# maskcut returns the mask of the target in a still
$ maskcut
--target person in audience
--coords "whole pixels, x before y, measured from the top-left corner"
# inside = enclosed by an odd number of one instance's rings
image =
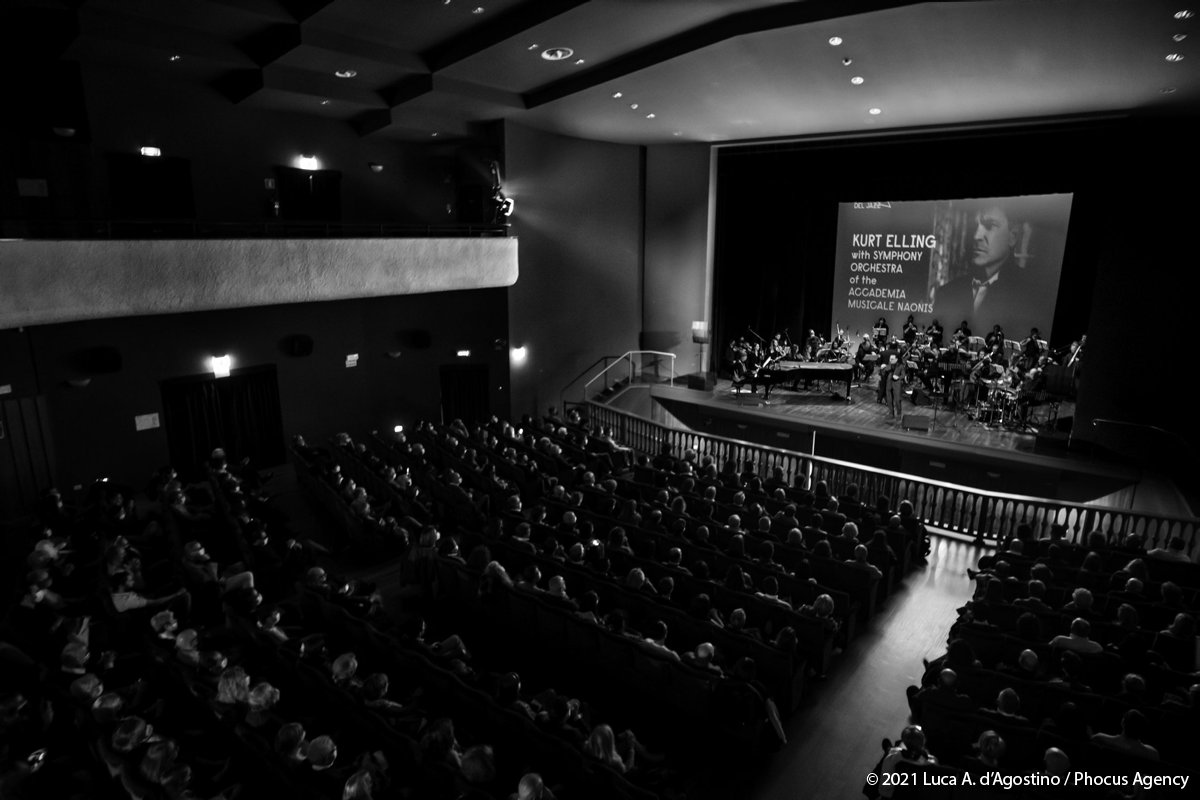
[[[880,766],[880,775],[886,775],[896,773],[900,764],[905,763],[920,765],[937,764],[937,760],[926,748],[926,737],[920,725],[909,725],[902,730],[899,745],[892,747],[889,741],[884,742],[887,752]],[[885,798],[891,798],[898,782],[883,780],[879,785],[879,796]]]
[[[779,596],[780,589],[778,579],[772,575],[767,575],[762,582],[762,590],[754,593],[769,602],[790,610],[792,609],[792,604],[787,600]]]
[[[982,733],[973,747],[975,755],[965,759],[965,772],[977,777],[987,773],[1008,772],[1002,768],[1000,761],[1006,750],[1006,744],[1003,738],[993,730],[987,730]]]
[[[132,573],[125,571],[113,575],[113,588],[111,592],[112,603],[117,613],[124,613],[140,609],[152,609],[170,605],[179,602],[184,610],[184,616],[189,605],[187,601],[189,597],[187,588],[181,588],[167,595],[155,598],[145,596],[134,589]]]
[[[869,561],[869,552],[867,546],[858,543],[853,550],[853,556],[845,562],[854,568],[863,572],[871,576],[874,580],[878,580],[882,578],[883,574],[882,570]]]
[[[656,655],[662,656],[674,661],[682,660],[677,652],[669,647],[666,643],[668,632],[666,624],[660,620],[653,620],[646,630],[647,634],[643,641],[645,648]]]
[[[635,592],[651,595],[657,595],[657,591],[654,586],[647,578],[644,572],[641,568],[633,567],[626,576],[623,584],[625,588]]]
[[[1053,613],[1053,609],[1045,601],[1046,585],[1042,580],[1032,579],[1026,583],[1026,596],[1014,600],[1013,605],[1019,608],[1027,609],[1036,613],[1048,614]]]
[[[695,651],[690,651],[681,656],[684,662],[718,676],[723,676],[723,670],[715,663],[716,655],[715,646],[707,641],[696,646]]]
[[[1080,587],[1072,590],[1072,600],[1065,604],[1062,611],[1075,617],[1081,617],[1087,619],[1095,617],[1094,604],[1094,597],[1091,591],[1086,588]]]
[[[1147,552],[1146,555],[1150,558],[1163,561],[1173,561],[1183,563],[1191,562],[1191,560],[1185,551],[1186,543],[1182,537],[1176,536],[1170,539],[1166,547],[1158,547]]]
[[[1058,668],[1058,675],[1051,679],[1051,683],[1060,684],[1068,687],[1071,691],[1085,693],[1091,692],[1091,687],[1083,681],[1084,666],[1081,656],[1072,649],[1061,652]]]
[[[1016,690],[1011,687],[1005,687],[997,696],[995,709],[980,709],[979,714],[987,716],[993,716],[997,721],[1001,720],[1009,724],[1028,725],[1030,720],[1021,714],[1021,700]]]
[[[1197,666],[1195,619],[1191,614],[1180,612],[1174,618],[1168,628],[1161,630],[1155,637],[1151,646],[1151,651],[1161,657],[1173,670],[1189,673],[1195,671]]]
[[[1091,625],[1087,620],[1081,617],[1077,617],[1071,622],[1069,635],[1060,635],[1053,638],[1049,643],[1052,648],[1072,651],[1083,654],[1095,654],[1103,651],[1103,647],[1100,643],[1090,639]]]
[[[584,753],[622,774],[634,769],[636,765],[636,738],[631,731],[625,731],[619,739],[608,724],[600,724],[593,729],[584,746]],[[618,752],[618,743],[622,752]]]
[[[710,596],[706,593],[699,593],[693,597],[688,606],[688,614],[693,618],[707,622],[721,628],[725,627],[723,618],[718,610],[713,606]]]
[[[935,685],[918,690],[917,686],[908,686],[907,691],[912,718],[919,722],[923,721],[928,711],[934,709],[944,712],[967,712],[975,710],[976,706],[969,696],[958,691],[958,675],[953,669],[945,668],[940,671]]]
[[[748,621],[747,612],[742,608],[737,608],[730,612],[728,621],[725,627],[729,631],[755,639],[761,640],[762,636],[761,632],[756,628],[750,626]]]
[[[1148,725],[1145,715],[1137,709],[1130,709],[1124,713],[1121,719],[1120,732],[1116,734],[1095,733],[1091,738],[1092,743],[1151,761],[1159,761],[1159,753],[1157,749],[1143,741]]]
[[[587,590],[580,596],[578,609],[575,614],[585,620],[594,624],[601,624],[597,613],[599,608],[599,595],[593,590]]]
[[[1020,680],[1033,681],[1044,681],[1046,677],[1037,653],[1031,649],[1025,649],[1020,652],[1015,666],[1009,666],[1005,664],[1000,664],[997,669],[998,672]]]
[[[433,764],[447,764],[456,771],[461,767],[462,750],[456,738],[454,724],[451,719],[444,717],[432,721],[420,741],[420,746],[426,763]]]
[[[830,594],[822,593],[815,598],[812,603],[803,605],[797,610],[799,614],[820,621],[828,635],[836,634],[840,625],[834,616],[835,604]]]
[[[546,787],[543,779],[539,774],[530,772],[522,776],[518,784],[517,792],[509,796],[509,800],[556,800],[552,792]]]
[[[656,591],[660,600],[667,603],[675,604],[674,596],[675,588],[675,582],[673,577],[667,575],[660,578],[655,585]]]
[[[1086,742],[1091,737],[1091,730],[1083,716],[1077,704],[1073,701],[1068,700],[1060,704],[1055,710],[1053,716],[1043,720],[1039,730],[1059,737],[1079,742]]]

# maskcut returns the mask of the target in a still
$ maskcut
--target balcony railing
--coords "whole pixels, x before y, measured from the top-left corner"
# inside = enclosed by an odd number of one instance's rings
[[[404,238],[505,237],[511,233],[506,225],[456,223],[419,225],[382,222],[344,222],[267,220],[254,222],[185,220],[34,220],[0,220],[0,238],[18,239],[201,239],[288,238]]]
[[[1142,536],[1148,548],[1164,546],[1175,535],[1183,538],[1193,561],[1200,553],[1200,520],[1152,514],[1088,504],[986,491],[886,470],[669,427],[595,402],[588,407],[592,422],[611,427],[616,440],[650,456],[658,453],[665,442],[677,456],[689,449],[712,456],[719,467],[731,459],[740,466],[750,461],[759,475],[769,476],[779,466],[790,483],[802,475],[808,487],[825,480],[832,494],[842,493],[849,484],[856,484],[865,502],[884,495],[896,503],[906,499],[913,503],[915,512],[927,525],[970,536],[983,543],[993,543],[1014,534],[1019,523],[1030,524],[1039,537],[1047,536],[1052,525],[1064,525],[1069,541],[1082,542],[1091,531],[1101,531],[1111,538],[1134,534]]]

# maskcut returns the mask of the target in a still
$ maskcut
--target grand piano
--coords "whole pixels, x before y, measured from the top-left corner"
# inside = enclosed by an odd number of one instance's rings
[[[845,385],[844,398],[850,403],[850,391],[853,373],[853,364],[840,362],[803,362],[791,360],[781,360],[758,370],[753,376],[748,376],[742,384],[735,384],[735,389],[748,382],[753,392],[759,384],[765,387],[764,401],[768,400],[771,388],[777,385],[789,386],[794,391],[799,391],[799,382],[826,381]]]

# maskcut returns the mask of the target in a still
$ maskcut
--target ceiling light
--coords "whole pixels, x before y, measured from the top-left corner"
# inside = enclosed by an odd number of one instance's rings
[[[612,93],[612,97],[615,99],[619,99],[623,97],[623,93],[619,91]]]
[[[856,86],[864,84],[864,78],[861,76],[855,76],[850,79],[851,83]]]
[[[839,46],[843,43],[843,39],[838,36],[832,36],[828,41],[831,46]]]
[[[471,353],[470,349],[462,349],[456,351],[456,357],[470,357]]]
[[[1172,94],[1176,92],[1176,87],[1165,87],[1160,89],[1160,93],[1165,94]]]
[[[637,103],[633,103],[629,105],[632,110],[636,110],[639,108],[639,104]]]
[[[161,156],[161,148],[154,146],[142,146],[139,151],[142,156],[151,157],[157,157]]]
[[[484,13],[485,9],[481,6],[480,6],[473,9],[472,13],[476,15]]]
[[[368,165],[370,170],[374,173],[381,173],[384,168],[383,164],[376,162],[369,162]]]
[[[1187,38],[1187,34],[1179,33],[1172,36],[1173,41],[1178,42],[1182,42]]]
[[[850,66],[853,62],[853,60],[849,57],[843,57],[842,62],[843,66]]]
[[[182,56],[178,54],[172,54],[168,60],[173,63],[181,60]]]
[[[56,126],[51,129],[55,135],[65,138],[72,138],[77,132],[74,127],[66,126]]]
[[[1176,63],[1181,62],[1184,58],[1183,54],[1177,53],[1171,53],[1164,58],[1169,62]]]
[[[574,55],[573,49],[566,47],[552,47],[545,50],[540,54],[542,58],[549,61],[559,61],[567,59]]]
[[[682,135],[682,131],[674,131],[673,130],[672,135],[677,137]]]
[[[575,61],[576,66],[577,65],[581,65],[585,63],[584,59],[580,58]]]
[[[232,359],[228,354],[217,356],[211,356],[209,360],[209,366],[215,378],[228,377],[231,372]]]
[[[346,69],[344,70],[335,70],[334,75],[339,78],[346,79],[357,77],[357,71],[352,69]]]
[[[510,354],[512,362],[516,364],[523,364],[526,360],[528,353],[526,346],[518,346],[511,349]]]
[[[1183,20],[1192,18],[1194,14],[1191,10],[1183,9],[1175,12],[1174,17],[1177,20]]]
[[[648,119],[654,119],[656,116],[656,114],[652,112],[646,115],[647,120]]]
[[[532,51],[537,49],[538,45],[535,43],[530,45],[527,49],[527,50]]]
[[[882,109],[878,107],[873,107],[868,109],[868,113],[873,116],[881,115]]]
[[[435,131],[430,133],[431,137],[438,137],[440,134],[440,132]]]
[[[323,99],[320,101],[320,105],[324,106],[328,106],[330,104],[330,100],[328,99]]]
[[[319,159],[315,156],[302,154],[297,157],[295,163],[296,168],[303,170],[312,171],[319,170],[320,166]]]

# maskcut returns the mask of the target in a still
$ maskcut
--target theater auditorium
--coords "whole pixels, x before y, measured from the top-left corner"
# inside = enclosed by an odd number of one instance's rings
[[[1194,409],[1196,194],[1188,170],[1200,137],[1197,7],[1184,0],[172,0],[11,0],[0,8],[5,113],[0,121],[0,562],[0,797],[124,800],[272,797],[416,800],[1199,797],[1200,689],[1195,615],[1200,611],[1200,419]]]

